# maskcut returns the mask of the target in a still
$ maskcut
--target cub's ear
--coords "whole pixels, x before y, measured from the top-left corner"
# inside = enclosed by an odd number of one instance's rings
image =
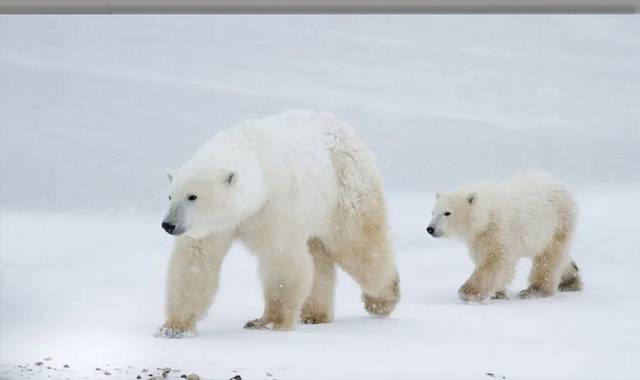
[[[473,194],[468,195],[466,199],[468,203],[469,204],[471,205],[477,202],[477,198],[476,194],[472,193]]]
[[[439,199],[441,197],[441,193],[439,192],[437,192],[435,196],[436,196],[436,199]]]
[[[167,169],[166,174],[169,181],[169,182],[173,182],[172,181],[177,171],[177,169]]]
[[[229,172],[225,178],[225,183],[229,186],[230,186],[234,185],[237,181],[237,174],[234,172]]]

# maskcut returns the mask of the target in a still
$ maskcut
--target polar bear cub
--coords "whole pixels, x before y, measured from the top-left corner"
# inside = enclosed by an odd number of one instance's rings
[[[461,299],[467,301],[482,301],[489,297],[506,299],[506,288],[513,279],[517,260],[522,257],[532,258],[532,267],[529,277],[529,287],[518,294],[522,298],[552,295],[557,289],[561,291],[581,291],[582,285],[577,266],[571,259],[568,251],[575,224],[577,208],[570,191],[562,181],[544,173],[527,173],[516,175],[502,183],[490,182],[477,183],[447,194],[438,195],[427,232],[436,238],[441,237],[462,239],[468,246],[470,255],[475,265],[475,270],[469,279],[460,287],[458,292]]]
[[[399,281],[387,228],[387,218],[380,176],[372,153],[348,125],[329,114],[307,111],[290,111],[262,119],[249,120],[216,135],[199,149],[190,161],[177,170],[170,172],[169,210],[162,224],[163,229],[176,238],[167,276],[166,321],[158,334],[165,337],[179,337],[194,330],[196,323],[206,312],[216,293],[222,261],[234,240],[240,240],[258,259],[264,294],[264,311],[261,317],[246,323],[245,328],[285,330],[293,329],[298,318],[305,323],[326,323],[332,321],[336,270],[337,264],[359,283],[366,311],[375,315],[389,315],[400,298]]]

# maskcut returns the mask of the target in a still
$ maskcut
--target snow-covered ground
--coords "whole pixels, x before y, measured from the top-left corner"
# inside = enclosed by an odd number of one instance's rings
[[[198,336],[181,340],[154,339],[153,332],[162,322],[164,276],[172,239],[161,231],[157,217],[3,213],[1,223],[1,329],[2,377],[46,379],[106,378],[96,367],[109,370],[115,378],[134,379],[142,369],[173,368],[197,373],[207,379],[228,379],[236,373],[247,379],[274,377],[278,379],[347,379],[490,378],[487,373],[514,378],[639,378],[640,372],[640,301],[634,284],[640,269],[640,221],[631,211],[640,209],[639,188],[591,189],[579,192],[580,224],[572,251],[585,279],[584,292],[559,294],[550,299],[489,301],[484,304],[465,304],[457,299],[456,289],[473,270],[462,244],[429,238],[424,230],[434,198],[432,194],[390,193],[389,202],[404,300],[389,319],[370,318],[363,309],[356,284],[344,274],[339,277],[335,322],[327,325],[301,326],[294,332],[242,330],[243,323],[260,315],[262,304],[255,259],[241,246],[234,246],[223,265],[221,289],[207,319],[200,323]],[[529,263],[523,260],[510,291],[511,296],[524,287]],[[40,367],[33,363],[52,357]],[[28,365],[33,371],[22,370],[18,365]]]
[[[192,371],[208,379],[226,379],[238,373],[243,379],[400,378],[640,378],[640,299],[634,286],[640,264],[640,24],[638,16],[262,16],[0,16],[0,379],[107,378],[134,379],[145,368],[173,367],[172,378]],[[298,327],[294,332],[243,331],[244,322],[259,315],[262,304],[255,259],[238,244],[227,257],[217,300],[194,338],[175,340],[154,339],[153,332],[163,321],[163,290],[171,240],[158,226],[166,205],[166,168],[182,163],[209,135],[244,119],[272,114],[292,107],[330,111],[351,123],[373,149],[384,176],[404,299],[390,319],[369,318],[363,310],[356,285],[347,276],[340,276],[334,324]],[[501,178],[526,169],[545,170],[565,178],[576,190],[581,210],[573,252],[584,276],[585,291],[546,299],[493,301],[470,306],[457,300],[456,290],[473,269],[462,244],[432,239],[425,232],[435,192],[481,178]],[[510,295],[525,287],[528,263],[523,261]]]

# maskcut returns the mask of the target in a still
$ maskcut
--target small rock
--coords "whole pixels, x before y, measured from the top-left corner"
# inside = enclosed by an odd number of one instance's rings
[[[48,358],[44,358],[44,361],[50,361],[53,359],[50,357],[46,357]]]
[[[97,367],[96,367],[95,371],[101,371],[101,368]]]
[[[228,380],[242,380],[242,377],[240,375],[236,375],[232,377]]]
[[[64,363],[63,368],[69,368],[71,367],[67,364],[65,364]]]
[[[179,377],[182,378],[187,379],[187,375],[183,374]]]
[[[104,375],[109,376],[112,374],[108,371],[104,371]]]
[[[200,380],[200,378],[197,374],[193,373],[187,375],[187,380]]]
[[[142,372],[143,373],[147,373],[148,371],[146,368],[142,369],[141,373]]]
[[[40,361],[38,362],[33,363],[37,366],[42,366],[44,363]]]
[[[269,377],[273,377],[273,374],[269,373],[271,372],[266,372],[266,375]]]
[[[142,379],[142,376],[141,375],[137,375],[136,379]]]

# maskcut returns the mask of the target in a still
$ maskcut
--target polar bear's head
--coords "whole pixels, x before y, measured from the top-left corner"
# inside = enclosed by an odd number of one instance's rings
[[[170,207],[162,223],[163,229],[174,236],[183,234],[195,238],[202,238],[211,233],[235,228],[245,219],[259,210],[266,200],[266,189],[261,169],[255,156],[245,149],[227,149],[207,157],[195,158],[178,170],[169,170],[167,174],[170,181],[169,195]]]
[[[477,202],[477,194],[467,191],[458,191],[453,193],[443,194],[438,193],[436,196],[436,203],[432,212],[432,219],[427,229],[428,233],[435,237],[465,238],[471,231],[474,207]]]

